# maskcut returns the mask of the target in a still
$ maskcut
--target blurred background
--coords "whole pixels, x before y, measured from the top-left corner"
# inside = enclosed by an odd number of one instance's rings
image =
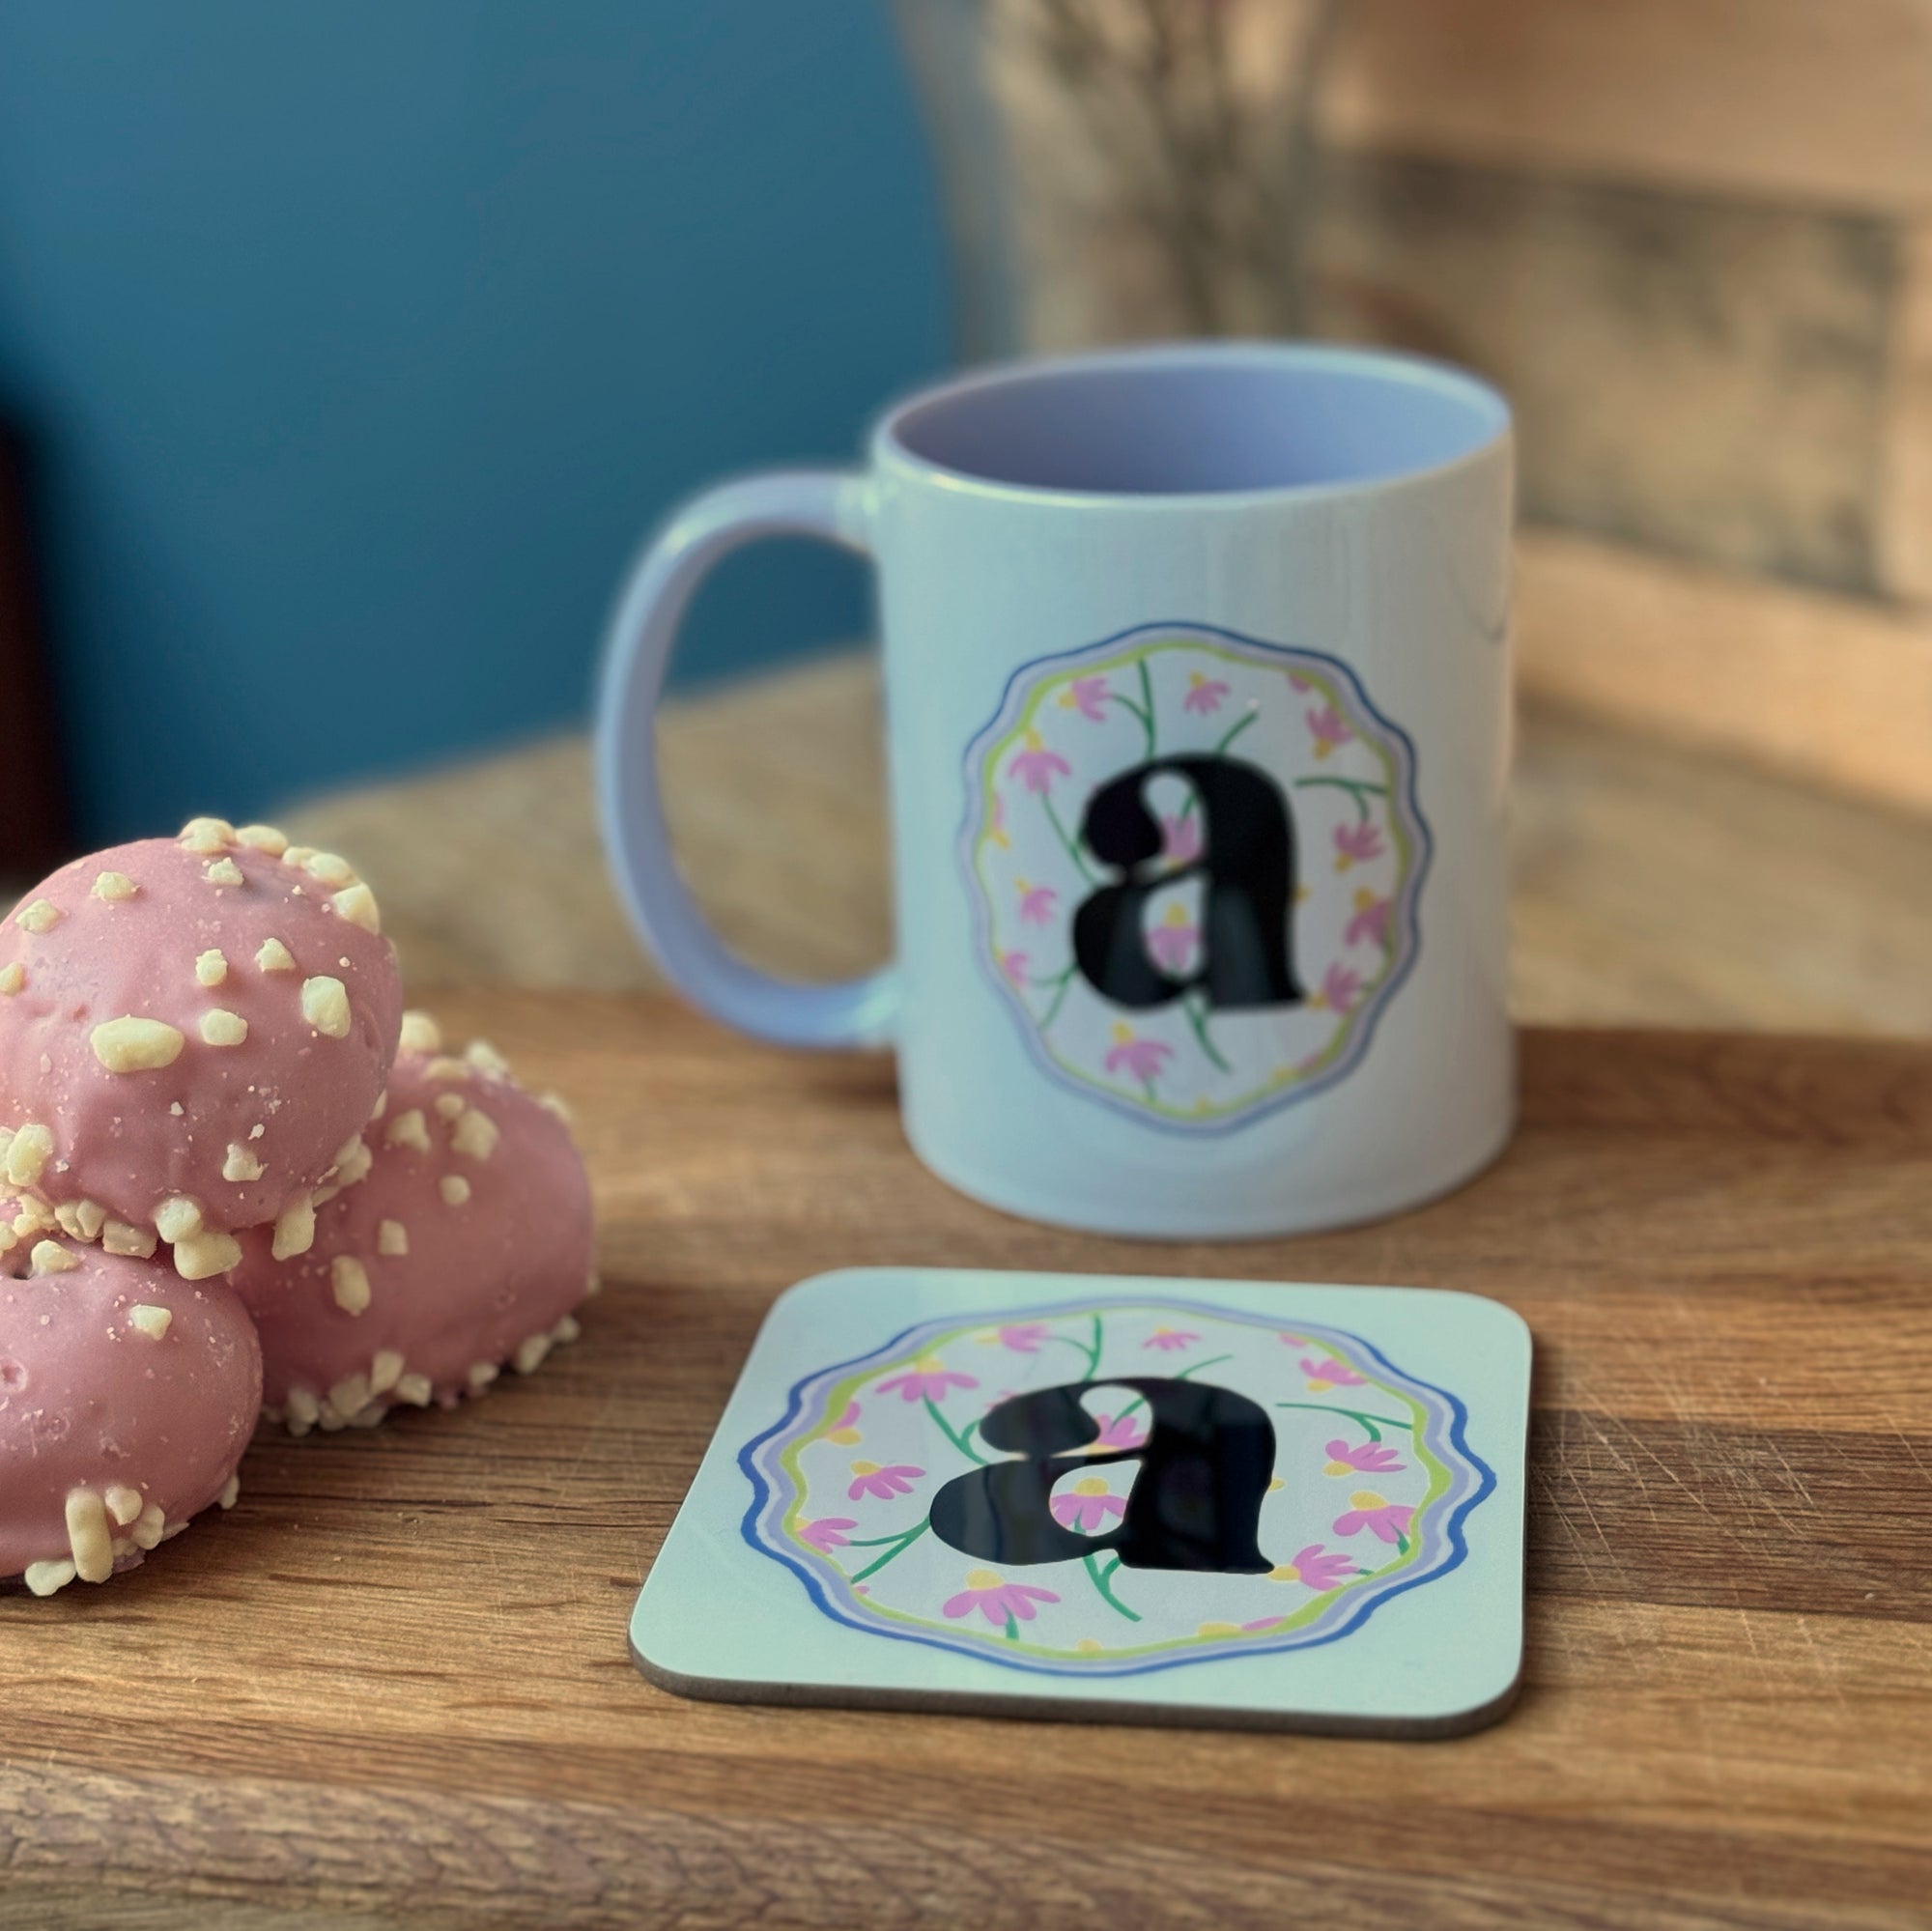
[[[680,497],[725,471],[849,457],[881,402],[962,359],[1179,333],[1304,334],[1406,345],[1478,367],[1516,400],[1524,458],[1517,633],[1524,714],[1517,802],[1518,1008],[1533,1020],[1932,1031],[1932,0],[852,0],[809,10],[759,0],[581,0],[560,11],[485,0],[269,10],[238,0],[30,2],[0,11],[0,713],[8,723],[0,880],[23,885],[65,851],[172,828],[191,812],[279,813],[368,872],[414,980],[635,985],[650,976],[604,887],[580,740],[606,603],[635,544]],[[801,545],[735,560],[706,593],[679,650],[680,701],[663,725],[682,853],[727,932],[753,956],[806,973],[852,970],[888,944],[867,582],[856,564]]]

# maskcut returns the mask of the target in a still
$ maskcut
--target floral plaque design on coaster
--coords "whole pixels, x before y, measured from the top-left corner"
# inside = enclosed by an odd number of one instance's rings
[[[1492,1475],[1465,1447],[1458,1399],[1406,1375],[1356,1335],[1224,1309],[1110,1298],[1018,1310],[1002,1321],[925,1322],[862,1360],[826,1370],[800,1385],[787,1417],[744,1451],[743,1464],[761,1494],[746,1527],[759,1547],[792,1566],[827,1612],[855,1624],[971,1652],[1011,1668],[1115,1675],[1219,1656],[1321,1644],[1345,1635],[1392,1593],[1424,1585],[1463,1560],[1462,1518],[1491,1491]],[[1262,1556],[1224,1571],[1133,1566],[1128,1510],[1159,1516],[1199,1502],[1179,1491],[1200,1471],[1155,1461],[1159,1419],[1199,1427],[1198,1402],[1179,1416],[1173,1392],[1208,1389],[1246,1398],[1239,1418],[1272,1436],[1252,1500],[1252,1519],[1223,1525]],[[1002,1459],[983,1432],[1031,1390],[1076,1387],[1087,1438],[1063,1449],[1035,1501],[1061,1536],[1044,1538],[1065,1555],[1023,1568],[1000,1567],[994,1546],[949,1544],[934,1506],[952,1482]],[[1174,1496],[1136,1492],[1165,1478]]]
[[[1227,1130],[1333,1085],[1358,1064],[1418,949],[1417,907],[1431,844],[1415,797],[1414,753],[1406,734],[1378,712],[1350,667],[1318,652],[1281,647],[1201,627],[1161,624],[1026,667],[967,755],[968,812],[962,841],[983,963],[1042,1065],[1084,1092],[1152,1124],[1192,1132]]]
[[[648,1674],[688,1693],[1025,1710],[1072,1702],[1065,1714],[1442,1734],[1505,1708],[1520,1660],[1521,1444],[1527,1417],[1528,1334],[1510,1311],[1468,1295],[1424,1292],[870,1269],[819,1277],[783,1296],[767,1322],[719,1435],[639,1603],[633,1644]]]

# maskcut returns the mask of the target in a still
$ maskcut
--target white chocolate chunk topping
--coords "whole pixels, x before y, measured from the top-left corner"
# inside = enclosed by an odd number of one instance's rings
[[[266,940],[257,951],[255,962],[258,970],[266,973],[297,970],[296,961],[284,944],[277,938],[271,936]]]
[[[263,1163],[242,1143],[229,1143],[221,1177],[230,1183],[245,1183],[260,1180],[265,1171]]]
[[[22,909],[16,916],[16,923],[24,929],[36,935],[43,935],[61,922],[65,915],[61,909],[44,898],[39,898]]]
[[[200,1203],[190,1196],[177,1195],[165,1198],[153,1212],[154,1223],[160,1237],[172,1244],[189,1238],[203,1230],[203,1212]]]
[[[165,1337],[172,1323],[173,1316],[169,1309],[150,1304],[139,1304],[130,1309],[128,1318],[130,1325],[149,1339],[158,1342]]]
[[[135,1522],[144,1511],[144,1499],[138,1491],[125,1484],[115,1483],[105,1489],[103,1498],[107,1512],[117,1526],[125,1528]]]
[[[368,885],[358,882],[335,893],[331,901],[339,915],[373,934],[381,935],[381,913],[376,899]]]
[[[195,973],[198,983],[207,989],[221,985],[227,978],[228,964],[224,954],[219,949],[211,949],[200,953],[195,960]]]
[[[185,850],[202,855],[225,852],[236,840],[235,829],[228,821],[217,817],[200,816],[189,820],[181,833],[178,842]]]
[[[289,1204],[276,1219],[271,1242],[271,1255],[276,1262],[291,1259],[308,1251],[313,1242],[315,1227],[315,1205],[312,1197],[305,1196]]]
[[[406,1257],[410,1251],[407,1230],[403,1222],[385,1217],[379,1223],[377,1244],[379,1254],[385,1257]]]
[[[390,1146],[402,1146],[426,1154],[432,1150],[424,1117],[420,1108],[411,1108],[392,1119],[384,1129],[384,1144]]]
[[[24,965],[16,960],[0,968],[0,995],[11,996],[17,995],[27,984],[27,977]]]
[[[261,851],[272,858],[279,858],[287,849],[288,841],[284,834],[272,826],[252,824],[240,828],[235,834],[236,841],[252,849]]]
[[[70,1549],[77,1576],[92,1584],[105,1581],[113,1572],[112,1541],[104,1504],[99,1492],[82,1487],[71,1491],[66,1498],[65,1512]]]
[[[102,1246],[107,1253],[126,1257],[152,1258],[158,1244],[156,1233],[110,1218],[103,1224]]]
[[[384,1349],[376,1353],[371,1363],[370,1381],[372,1395],[379,1396],[388,1393],[397,1386],[406,1369],[405,1357],[396,1349]]]
[[[326,1036],[342,1039],[351,1030],[351,1011],[346,988],[340,980],[329,976],[317,976],[306,980],[301,987],[300,1003],[303,1019]]]
[[[347,861],[332,853],[314,851],[304,859],[302,868],[321,883],[331,888],[344,888],[358,882],[354,868]]]
[[[217,1504],[224,1512],[232,1509],[239,1498],[240,1491],[239,1474],[232,1474],[217,1498]]]
[[[427,1406],[433,1398],[434,1391],[432,1382],[427,1375],[412,1372],[402,1375],[396,1384],[394,1391],[397,1401],[416,1406]]]
[[[453,1121],[464,1112],[467,1102],[462,1094],[446,1092],[437,1095],[434,1104],[438,1115],[446,1121]]]
[[[464,1113],[457,1122],[451,1136],[451,1145],[456,1151],[478,1160],[486,1160],[492,1155],[500,1137],[499,1129],[491,1117],[472,1107]]]
[[[459,1175],[445,1175],[439,1179],[439,1190],[444,1203],[451,1207],[458,1207],[468,1203],[472,1192],[469,1180]]]
[[[76,1579],[76,1567],[72,1561],[65,1559],[47,1559],[29,1564],[23,1573],[23,1581],[34,1596],[43,1598],[53,1595]]]
[[[29,1122],[14,1132],[4,1150],[4,1178],[13,1184],[26,1186],[37,1184],[53,1150],[51,1130],[43,1124]]]
[[[480,1392],[498,1378],[501,1370],[496,1363],[478,1362],[470,1366],[467,1373],[467,1383],[473,1391]]]
[[[463,1059],[440,1055],[432,1059],[425,1069],[427,1077],[436,1080],[467,1080],[471,1077],[473,1068]]]
[[[99,900],[110,903],[124,902],[136,895],[138,888],[127,874],[116,870],[104,870],[97,876],[91,889],[91,895]]]
[[[52,1230],[59,1225],[58,1216],[48,1205],[36,1197],[31,1196],[18,1202],[18,1210],[11,1226],[11,1233],[18,1239],[29,1238],[36,1234]]]
[[[109,1071],[118,1074],[163,1068],[173,1064],[185,1046],[185,1036],[173,1026],[154,1018],[127,1015],[98,1024],[90,1035],[91,1045],[99,1063]]]
[[[487,1073],[495,1075],[506,1075],[509,1070],[508,1062],[488,1039],[478,1038],[471,1041],[465,1050],[465,1058],[470,1065]]]
[[[80,1264],[79,1259],[70,1250],[54,1240],[42,1240],[33,1247],[29,1257],[31,1276],[40,1277],[75,1270]]]
[[[200,1022],[200,1033],[205,1043],[218,1047],[231,1047],[244,1043],[248,1035],[247,1023],[238,1015],[226,1009],[214,1008],[204,1014]]]
[[[158,1545],[166,1533],[166,1524],[164,1513],[158,1504],[150,1502],[146,1506],[130,1531],[130,1539],[139,1549],[150,1550]]]
[[[553,1345],[549,1333],[539,1333],[527,1337],[517,1349],[512,1359],[518,1373],[526,1376],[535,1372],[547,1357]]]
[[[195,1281],[225,1273],[240,1264],[242,1252],[238,1241],[228,1234],[204,1230],[173,1244],[176,1272],[185,1281]]]
[[[374,1155],[359,1135],[351,1140],[338,1154],[335,1166],[335,1183],[338,1189],[357,1184],[367,1176],[373,1165]]]
[[[420,1009],[410,1009],[403,1014],[399,1051],[414,1054],[436,1054],[441,1051],[441,1036],[440,1028],[428,1012]]]
[[[244,882],[242,873],[231,858],[223,857],[213,861],[205,867],[204,876],[207,881],[217,886],[241,886]]]
[[[367,1272],[360,1261],[349,1256],[337,1256],[330,1263],[331,1292],[337,1306],[349,1314],[358,1316],[367,1310],[371,1300],[371,1290]]]

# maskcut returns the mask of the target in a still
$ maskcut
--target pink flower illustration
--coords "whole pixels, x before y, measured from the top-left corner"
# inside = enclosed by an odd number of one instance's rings
[[[1160,1075],[1165,1060],[1171,1057],[1174,1049],[1158,1041],[1137,1036],[1124,1022],[1116,1022],[1112,1030],[1113,1043],[1105,1056],[1104,1068],[1109,1073],[1124,1071],[1131,1077],[1150,1085]]]
[[[1145,1428],[1135,1417],[1123,1415],[1118,1418],[1098,1413],[1094,1418],[1099,1425],[1099,1434],[1090,1447],[1093,1452],[1107,1450],[1125,1450],[1141,1447],[1147,1438]]]
[[[1052,1496],[1051,1513],[1061,1524],[1084,1533],[1093,1533],[1104,1528],[1109,1518],[1120,1518],[1124,1512],[1124,1498],[1111,1494],[1104,1478],[1085,1477],[1075,1483],[1070,1492]]]
[[[1200,1340],[1200,1334],[1189,1331],[1179,1330],[1162,1325],[1157,1327],[1154,1331],[1143,1344],[1143,1349],[1151,1348],[1165,1352],[1181,1351]]]
[[[1071,776],[1071,765],[1058,753],[1045,747],[1037,731],[1030,729],[1025,733],[1024,747],[1012,759],[1009,767],[1009,775],[1019,778],[1030,793],[1048,794],[1054,776]]]
[[[1197,814],[1190,812],[1182,815],[1165,816],[1161,820],[1164,838],[1162,857],[1171,866],[1190,863],[1199,856],[1202,848],[1201,820]]]
[[[1326,1008],[1341,1014],[1349,1013],[1358,1002],[1361,986],[1360,976],[1337,961],[1327,967],[1320,989],[1310,997],[1309,1004],[1312,1008]]]
[[[1308,1379],[1306,1386],[1310,1392],[1324,1392],[1334,1388],[1365,1385],[1364,1377],[1340,1361],[1303,1356],[1297,1363]]]
[[[1230,696],[1230,687],[1226,682],[1208,677],[1200,670],[1191,670],[1188,679],[1189,688],[1181,702],[1184,711],[1204,716],[1212,715]]]
[[[841,1445],[855,1444],[862,1438],[858,1426],[861,1416],[861,1410],[856,1403],[848,1403],[843,1411],[826,1432],[826,1439]]]
[[[1179,974],[1186,965],[1200,935],[1181,901],[1176,900],[1168,908],[1162,920],[1148,936],[1148,949],[1155,962],[1171,973]]]
[[[1345,942],[1349,947],[1370,941],[1385,949],[1389,946],[1389,922],[1393,902],[1363,887],[1354,895],[1354,913],[1345,928]]]
[[[1044,1321],[1002,1325],[997,1329],[995,1339],[999,1345],[1012,1351],[1030,1355],[1038,1353],[1042,1344],[1051,1337],[1050,1329]]]
[[[1315,755],[1319,759],[1327,757],[1336,747],[1350,740],[1354,734],[1331,704],[1309,710],[1303,715],[1314,739]]]
[[[1335,870],[1346,873],[1354,864],[1371,861],[1382,853],[1383,847],[1379,832],[1372,822],[1365,820],[1353,824],[1339,826],[1333,832],[1333,842],[1336,848]]]
[[[798,1522],[796,1532],[800,1540],[818,1552],[829,1555],[834,1549],[846,1545],[849,1539],[844,1532],[858,1525],[853,1519],[831,1518]]]
[[[1350,1510],[1336,1519],[1332,1531],[1340,1536],[1353,1536],[1366,1528],[1385,1544],[1394,1545],[1405,1538],[1414,1513],[1410,1506],[1390,1503],[1377,1491],[1364,1490],[1350,1494]]]
[[[1024,989],[1029,956],[1023,951],[1012,949],[999,955],[999,964],[1002,974],[1015,989]]]
[[[1010,849],[1010,838],[1005,826],[1005,809],[1003,797],[996,791],[993,796],[989,838],[1003,849]]]
[[[923,1468],[907,1464],[883,1465],[867,1461],[857,1461],[850,1464],[855,1478],[848,1488],[848,1498],[855,1501],[867,1494],[883,1499],[911,1492],[912,1479],[925,1474]]]
[[[950,1387],[973,1388],[979,1385],[977,1378],[958,1372],[946,1369],[937,1355],[927,1354],[918,1358],[909,1371],[878,1383],[878,1393],[900,1391],[902,1401],[912,1403],[922,1399],[942,1400]]]
[[[1326,1552],[1321,1544],[1305,1546],[1287,1563],[1276,1567],[1270,1574],[1270,1579],[1294,1580],[1319,1593],[1336,1587],[1355,1574],[1357,1565],[1352,1557],[1344,1552]]]
[[[1104,676],[1088,676],[1074,679],[1058,700],[1063,708],[1077,710],[1084,718],[1095,723],[1104,721],[1104,704],[1109,694]]]
[[[1049,922],[1059,895],[1053,887],[1030,885],[1023,877],[1015,881],[1019,896],[1019,917],[1021,922],[1044,925]]]
[[[1379,1442],[1353,1446],[1339,1437],[1325,1443],[1328,1460],[1322,1472],[1333,1477],[1352,1472],[1369,1472],[1385,1473],[1399,1471],[1406,1466],[1393,1447]]]
[[[1036,1619],[1035,1602],[1057,1603],[1062,1599],[1054,1592],[1029,1585],[1003,1582],[995,1573],[984,1569],[970,1572],[965,1578],[966,1587],[944,1603],[943,1613],[949,1620],[964,1617],[977,1607],[988,1623],[997,1628],[1014,1621],[1030,1622]]]

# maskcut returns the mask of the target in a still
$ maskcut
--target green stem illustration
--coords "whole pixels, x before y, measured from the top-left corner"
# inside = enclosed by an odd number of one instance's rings
[[[1379,1442],[1382,1438],[1379,1429],[1386,1426],[1413,1430],[1413,1422],[1390,1417],[1373,1416],[1353,1409],[1332,1405],[1298,1402],[1281,1402],[1274,1405],[1279,1407],[1342,1414],[1356,1421],[1365,1431],[1372,1441]]]
[[[923,1397],[924,1406],[932,1421],[961,1454],[980,1465],[985,1465],[985,1458],[980,1455],[968,1439],[969,1431],[965,1434],[955,1431],[943,1415],[930,1396]]]
[[[1098,884],[1098,878],[1089,865],[1076,840],[1069,835],[1053,805],[1049,794],[1041,792],[1040,797],[1046,815],[1060,840],[1089,884]]]
[[[1095,1554],[1091,1551],[1082,1557],[1083,1565],[1096,1591],[1111,1608],[1126,1619],[1135,1622],[1142,1620],[1140,1614],[1129,1607],[1116,1596],[1111,1586],[1111,1578],[1121,1565],[1118,1557],[1103,1571]]]
[[[1153,761],[1156,751],[1153,697],[1147,661],[1144,657],[1137,662],[1137,667],[1144,709],[1141,714],[1146,737],[1145,754],[1148,761]]]
[[[1077,971],[1077,964],[1069,964],[1062,973],[1047,979],[1035,979],[1030,982],[1037,987],[1054,987],[1054,994],[1044,1014],[1037,1023],[1042,1033],[1052,1024],[1066,997]]]
[[[1385,798],[1389,795],[1386,786],[1366,781],[1359,781],[1336,777],[1309,777],[1294,780],[1295,789],[1324,786],[1343,789],[1350,795],[1362,820],[1367,820],[1372,814],[1363,793]]]
[[[1232,1068],[1214,1045],[1208,1034],[1207,1020],[1194,995],[1190,994],[1182,1000],[1182,1010],[1202,1048],[1218,1069],[1225,1073],[1232,1072]]]
[[[921,1538],[930,1526],[929,1519],[923,1520],[914,1528],[889,1540],[892,1546],[885,1552],[849,1579],[854,1583],[867,1579],[893,1560]],[[869,1543],[854,1543],[854,1547],[877,1546]]]
[[[1224,755],[1236,738],[1259,718],[1259,711],[1251,705],[1215,745],[1213,754],[1217,756]]]
[[[1232,1359],[1234,1355],[1225,1353],[1220,1356],[1208,1358],[1192,1364],[1170,1378],[1178,1380],[1184,1380],[1196,1374]]]

